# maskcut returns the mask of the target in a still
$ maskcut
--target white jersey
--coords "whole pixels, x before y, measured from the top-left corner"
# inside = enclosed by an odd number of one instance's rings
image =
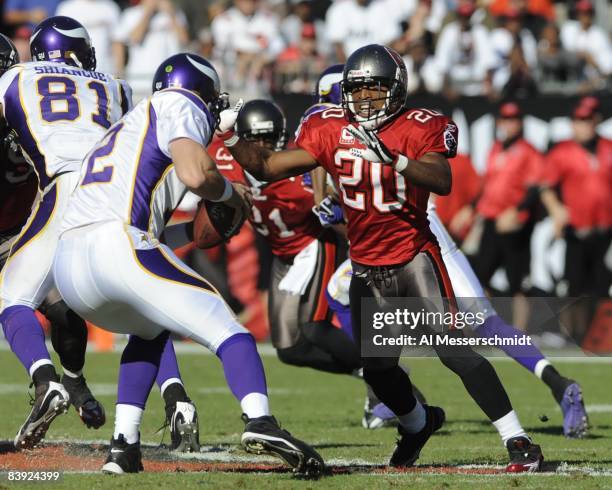
[[[141,102],[123,118],[110,128],[103,138],[83,160],[80,182],[72,196],[65,214],[62,231],[98,222],[119,221],[159,237],[170,215],[178,205],[186,192],[186,186],[178,179],[171,160],[169,148],[170,142],[178,138],[188,138],[204,146],[208,145],[214,130],[214,121],[202,99],[190,91],[176,88],[170,88],[156,93]]]
[[[57,174],[79,170],[84,156],[105,133],[108,128],[128,111],[131,105],[131,93],[129,88],[110,74],[85,70],[57,62],[33,62],[14,66],[0,78],[0,99],[8,125],[17,132],[25,155],[38,174],[40,188],[44,190]]]

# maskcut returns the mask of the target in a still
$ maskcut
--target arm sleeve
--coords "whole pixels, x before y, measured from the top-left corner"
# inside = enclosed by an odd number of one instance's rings
[[[124,80],[118,80],[119,85],[121,93],[121,102],[122,114],[124,115],[128,112],[133,108],[133,95],[132,90],[128,83]]]
[[[199,108],[184,96],[178,93],[166,92],[154,98],[152,101],[153,106],[157,115],[157,139],[160,149],[166,156],[170,157],[169,145],[173,140],[181,138],[188,138],[205,147],[210,139],[211,131],[206,114]]]
[[[554,187],[561,182],[563,174],[563,159],[559,158],[558,149],[553,149],[546,157],[544,162],[541,181],[545,186]]]
[[[321,142],[322,137],[318,125],[313,125],[314,119],[313,117],[308,117],[302,121],[296,132],[296,137],[295,142],[296,146],[306,151],[319,162],[325,160],[321,158],[323,154],[323,146]]]
[[[3,74],[0,78],[0,102],[2,105],[3,118],[4,116],[4,111],[6,106],[5,99],[6,92],[11,84],[19,73],[22,67],[13,67]]]
[[[438,116],[433,116],[425,122],[419,122],[416,117],[413,118],[414,124],[410,129],[411,136],[410,140],[413,145],[414,158],[418,160],[425,154],[431,152],[440,153],[448,158],[452,158],[456,155],[458,138],[458,129],[456,124],[451,120],[445,116],[440,115]],[[429,116],[427,112],[417,110],[412,112],[420,112]],[[408,115],[412,114],[409,111]]]

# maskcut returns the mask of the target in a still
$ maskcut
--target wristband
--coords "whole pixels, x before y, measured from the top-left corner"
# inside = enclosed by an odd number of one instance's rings
[[[224,176],[225,186],[224,190],[221,196],[217,199],[209,199],[210,201],[215,202],[224,202],[228,200],[233,194],[233,186],[230,181],[226,178]]]
[[[394,165],[394,170],[395,168],[396,172],[401,173],[407,168],[410,160],[405,155],[399,154]]]

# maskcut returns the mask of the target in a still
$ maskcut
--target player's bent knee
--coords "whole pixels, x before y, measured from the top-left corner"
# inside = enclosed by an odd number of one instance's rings
[[[302,340],[290,347],[284,348],[277,348],[277,356],[283,363],[295,366],[301,367],[310,365],[310,343],[304,340]]]

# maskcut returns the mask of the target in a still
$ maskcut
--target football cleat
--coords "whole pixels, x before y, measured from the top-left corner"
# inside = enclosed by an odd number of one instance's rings
[[[41,442],[44,438],[52,421],[59,415],[67,412],[69,405],[69,394],[61,384],[57,382],[51,381],[48,383],[43,383],[36,387],[34,398],[31,400],[32,408],[28,417],[20,429],[14,440],[14,444],[17,449],[31,449]]]
[[[445,421],[445,413],[443,409],[439,407],[424,405],[426,416],[426,422],[424,427],[419,433],[407,433],[401,425],[398,426],[398,431],[401,437],[397,442],[396,449],[391,457],[389,465],[395,467],[408,467],[414,464],[418,458],[422,449],[428,440],[435,432],[441,428]]]
[[[112,438],[110,444],[109,453],[105,463],[102,468],[102,473],[112,474],[137,473],[144,470],[142,463],[142,457],[141,453],[140,442],[129,444],[126,441],[122,433],[117,439]]]
[[[563,415],[563,425],[564,435],[568,438],[582,438],[586,436],[588,429],[588,418],[583,400],[581,388],[578,383],[574,382],[565,389],[560,405]]]
[[[522,436],[509,439],[506,443],[506,447],[509,453],[510,461],[505,470],[508,473],[537,472],[540,468],[544,459],[540,446],[532,443],[529,438]]]
[[[171,436],[171,443],[170,450],[178,452],[200,452],[199,432],[198,417],[195,405],[191,401],[186,402],[176,402],[174,409],[168,420],[170,426]]]
[[[76,378],[68,376],[64,374],[61,381],[66,390],[69,394],[70,398],[70,402],[75,408],[84,424],[89,428],[97,429],[106,423],[105,410],[101,403],[94,397],[86,383],[84,376],[80,376]]]
[[[325,468],[323,458],[311,447],[302,441],[292,436],[288,431],[281,429],[275,418],[271,416],[264,416],[252,419],[243,414],[242,418],[245,423],[245,430],[241,438],[241,443],[247,452],[257,454],[270,454],[281,458],[294,469],[294,473],[308,477],[319,477]]]

